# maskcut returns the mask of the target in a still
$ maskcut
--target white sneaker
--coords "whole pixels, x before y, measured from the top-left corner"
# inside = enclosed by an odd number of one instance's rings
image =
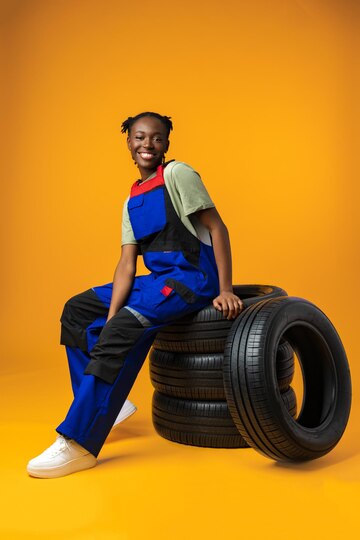
[[[43,453],[29,461],[27,468],[29,475],[41,478],[52,478],[64,476],[75,472],[96,466],[97,461],[96,457],[72,439],[65,439],[62,435],[58,435],[56,441],[47,449]]]
[[[136,412],[137,408],[136,407],[131,401],[127,400],[126,400],[123,405],[114,423],[113,427],[114,427]]]

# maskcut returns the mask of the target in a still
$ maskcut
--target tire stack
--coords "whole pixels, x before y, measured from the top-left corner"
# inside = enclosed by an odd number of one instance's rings
[[[234,322],[227,319],[211,305],[194,314],[190,315],[164,328],[157,335],[150,353],[150,378],[155,389],[152,404],[152,415],[154,427],[159,435],[174,442],[205,447],[232,448],[243,448],[249,446],[233,419],[228,406],[223,377],[224,351],[226,340]],[[280,340],[277,350],[275,367],[278,390],[285,408],[292,418],[296,418],[297,410],[296,396],[290,385],[294,375],[294,356],[292,348],[286,340]],[[234,285],[234,293],[242,299],[246,307],[253,305],[262,300],[286,296],[286,292],[277,287],[260,285]]]

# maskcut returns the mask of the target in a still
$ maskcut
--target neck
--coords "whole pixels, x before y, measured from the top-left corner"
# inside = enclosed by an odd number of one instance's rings
[[[155,168],[150,170],[148,169],[145,170],[140,168],[139,169],[140,174],[142,182],[148,178],[157,171],[158,167]]]

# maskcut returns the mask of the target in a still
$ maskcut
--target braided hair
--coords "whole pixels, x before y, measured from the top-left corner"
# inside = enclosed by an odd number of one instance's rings
[[[134,117],[128,117],[121,125],[121,132],[129,134],[132,126],[137,120],[145,116],[153,117],[158,119],[162,122],[165,127],[167,131],[167,137],[169,136],[170,132],[173,128],[173,123],[172,125],[171,117],[161,115],[157,113],[153,112],[144,112],[139,114]]]

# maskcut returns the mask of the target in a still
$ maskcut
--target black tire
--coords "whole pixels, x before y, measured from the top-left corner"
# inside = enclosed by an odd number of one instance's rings
[[[205,354],[186,354],[174,353],[152,349],[149,356],[150,378],[155,390],[168,396],[185,399],[206,400],[217,400],[226,401],[223,380],[223,353]]]
[[[154,428],[159,435],[171,441],[194,446],[226,448],[234,448],[249,447],[241,436],[230,414],[226,401],[200,401],[182,400],[167,396],[155,391],[153,395],[152,408],[152,416]]]
[[[173,442],[195,446],[225,448],[244,448],[249,446],[240,434],[230,414],[226,401],[195,401],[179,399],[167,396],[155,391],[153,395],[152,408],[152,417],[154,428],[159,435]],[[296,416],[296,396],[291,386],[285,393],[281,394],[289,413]]]
[[[153,343],[153,348],[171,352],[189,352],[208,353],[223,352],[225,344],[225,339],[235,319],[227,320],[211,303],[209,305],[195,313],[190,314],[163,328],[158,332]],[[233,285],[233,292],[242,299],[246,307],[265,299],[281,296],[286,296],[287,294],[284,290],[278,287],[269,285]]]
[[[317,307],[305,299],[294,297],[280,297],[263,301],[246,309],[236,320],[228,336],[224,353],[224,383],[227,400],[231,414],[241,434],[248,444],[266,456],[279,461],[301,461],[319,458],[332,450],[339,441],[347,424],[351,403],[351,380],[346,354],[337,332],[325,314]],[[275,374],[275,355],[280,338],[288,341],[295,352],[302,368],[304,392],[301,410],[296,420],[289,415],[281,398]]]
[[[281,393],[281,397],[285,407],[293,419],[296,419],[297,413],[297,400],[296,395],[294,389],[290,386],[287,390]]]
[[[226,401],[223,379],[223,353],[193,354],[187,354],[173,353],[160,350],[152,349],[149,356],[150,378],[155,390],[168,396],[186,399],[213,400]],[[294,374],[294,358],[293,351],[287,342],[281,342],[278,349],[276,366],[279,388],[281,392],[285,391],[291,382]]]
[[[293,379],[295,370],[294,352],[289,343],[284,340],[280,340],[280,341],[276,355],[276,373],[279,389],[281,393],[287,390]]]

